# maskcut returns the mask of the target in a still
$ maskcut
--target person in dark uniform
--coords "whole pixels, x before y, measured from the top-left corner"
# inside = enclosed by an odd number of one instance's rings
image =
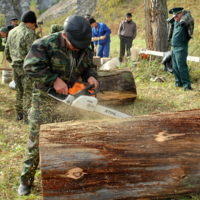
[[[3,26],[0,30],[0,51],[4,51],[5,46],[2,44],[2,38],[6,39],[8,35],[8,29],[4,27]]]
[[[8,31],[9,31],[17,26],[18,26],[18,19],[16,18],[12,18],[11,20],[11,24],[7,26]]]
[[[168,30],[168,35],[170,43],[171,41],[172,51],[172,66],[175,78],[175,86],[178,87],[183,87],[184,91],[192,90],[189,74],[188,68],[186,60],[187,60],[188,50],[188,43],[192,36],[194,25],[194,21],[190,13],[190,11],[183,11],[184,7],[176,7],[169,10],[169,13],[174,15],[173,16],[171,20],[169,20],[170,24],[171,31]]]

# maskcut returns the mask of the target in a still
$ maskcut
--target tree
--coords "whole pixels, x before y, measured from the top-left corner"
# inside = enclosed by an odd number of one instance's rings
[[[152,50],[164,52],[168,51],[169,47],[169,45],[167,41],[167,24],[166,20],[168,16],[168,14],[166,0],[144,0],[145,8],[145,15],[146,39],[146,45],[147,49]]]

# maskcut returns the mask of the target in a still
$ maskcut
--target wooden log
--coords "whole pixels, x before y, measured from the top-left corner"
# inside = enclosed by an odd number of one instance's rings
[[[0,67],[0,70],[12,71],[12,68],[2,67]]]
[[[191,111],[173,112],[114,120],[72,121],[54,124],[42,125],[40,135],[40,150],[43,193],[44,200],[57,199],[55,200],[67,199],[102,200],[124,199],[128,200],[139,199],[162,199],[168,197],[173,197],[198,192],[200,187],[200,110],[189,110]]]
[[[97,93],[97,97],[100,102],[104,104],[116,104],[133,103],[135,100],[137,95],[136,86],[132,72],[129,70],[124,69],[120,70],[121,69],[115,69],[117,70],[107,71],[98,71],[98,81],[102,82],[102,93]]]
[[[97,69],[99,69],[101,65],[101,61],[99,56],[93,56],[93,62],[97,67]]]

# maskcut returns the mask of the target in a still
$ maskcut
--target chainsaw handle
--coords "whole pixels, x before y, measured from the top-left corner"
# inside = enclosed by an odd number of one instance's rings
[[[98,94],[96,93],[100,92],[102,86],[102,82],[99,82],[99,88],[92,93],[89,92],[89,90],[91,90],[94,86],[95,85],[90,85],[85,88],[82,90],[73,95],[75,98],[76,98],[82,95],[92,96]]]
[[[102,82],[99,82],[99,88],[92,93],[90,93],[91,89],[95,86],[94,85],[90,85],[86,87],[82,90],[81,90],[73,95],[70,96],[74,96],[72,97],[77,98],[82,95],[93,96],[97,94],[99,92],[100,92],[102,86]],[[55,99],[63,101],[64,100],[69,96],[67,95],[61,94],[56,92],[56,90],[52,87],[50,87],[47,91],[48,95],[54,97]]]
[[[101,91],[102,86],[102,82],[99,82],[99,86],[97,90],[96,90],[92,93],[87,94],[90,96],[95,95]],[[85,88],[87,91],[93,88],[94,86],[95,85],[90,85]]]

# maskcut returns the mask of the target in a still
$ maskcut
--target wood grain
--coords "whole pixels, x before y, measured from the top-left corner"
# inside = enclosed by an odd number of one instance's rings
[[[122,119],[111,119],[88,121],[73,121],[61,123],[42,125],[40,135],[40,144],[41,166],[43,189],[43,196],[44,200],[56,199],[57,200],[66,199],[109,200],[124,199],[128,200],[137,199],[161,199],[167,197],[172,197],[199,191],[200,187],[200,110],[189,110],[191,111],[173,112]]]

